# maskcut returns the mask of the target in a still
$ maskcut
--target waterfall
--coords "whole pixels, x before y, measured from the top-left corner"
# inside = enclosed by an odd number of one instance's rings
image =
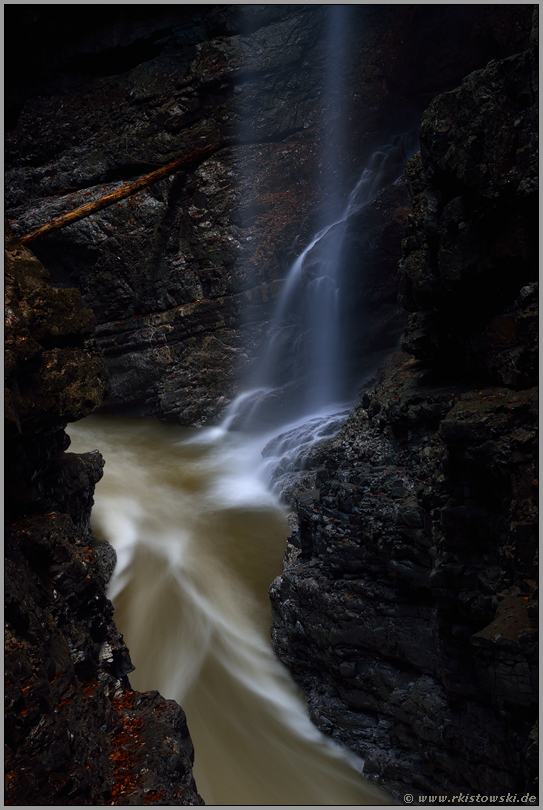
[[[242,391],[230,404],[219,426],[199,431],[142,420],[95,416],[69,428],[74,451],[100,449],[106,460],[104,481],[97,486],[92,525],[98,537],[111,541],[119,558],[109,589],[118,627],[125,637],[136,669],[130,677],[133,687],[142,691],[155,689],[184,706],[196,754],[194,778],[207,805],[391,805],[392,801],[362,776],[363,762],[319,732],[309,719],[304,698],[272,652],[269,639],[271,621],[268,587],[280,571],[288,530],[287,511],[271,481],[300,470],[315,444],[338,433],[355,398],[358,381],[347,363],[349,337],[344,330],[345,297],[343,247],[350,220],[399,174],[397,141],[376,151],[344,202],[345,179],[339,158],[343,149],[343,77],[348,6],[330,7],[328,52],[331,68],[326,85],[323,112],[327,117],[322,164],[330,170],[323,186],[333,190],[319,214],[316,232],[287,272],[255,369],[245,380]],[[235,90],[241,111],[251,105],[251,74]],[[252,126],[242,120],[239,143],[251,142]],[[254,213],[247,201],[241,219],[250,223]]]
[[[349,220],[371,201],[383,186],[397,179],[403,167],[399,157],[405,158],[405,148],[402,137],[396,139],[376,150],[355,185],[338,217],[320,229],[293,263],[285,279],[275,307],[265,344],[261,347],[257,369],[247,379],[243,390],[228,407],[222,423],[222,428],[259,432],[268,435],[270,430],[285,432],[301,426],[304,444],[308,441],[307,423],[314,425],[316,440],[323,431],[322,423],[340,428],[339,413],[346,414],[354,402],[360,380],[352,371],[347,360],[350,335],[345,333],[343,315],[346,305],[342,285],[345,269],[342,259],[343,244]],[[290,450],[295,453],[295,438]]]
[[[109,588],[118,627],[126,639],[136,669],[130,679],[134,689],[153,690],[178,701],[185,710],[196,753],[194,774],[199,791],[209,805],[390,805],[392,800],[361,776],[363,762],[325,737],[309,720],[305,702],[285,668],[274,658],[269,641],[271,618],[267,589],[280,570],[288,530],[285,507],[269,485],[272,478],[299,470],[315,443],[337,433],[348,412],[341,357],[341,247],[349,218],[371,200],[390,169],[391,146],[378,151],[352,191],[342,213],[317,233],[294,263],[284,284],[258,374],[232,404],[220,426],[200,431],[141,419],[93,416],[69,428],[75,452],[100,449],[106,460],[104,481],[97,485],[92,521],[97,537],[110,541],[119,557]],[[282,353],[292,347],[286,367]],[[253,430],[239,430],[244,421]],[[289,408],[279,406],[290,397]],[[275,408],[279,418],[268,418]]]

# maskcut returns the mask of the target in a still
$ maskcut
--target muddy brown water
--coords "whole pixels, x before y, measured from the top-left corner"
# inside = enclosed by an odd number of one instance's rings
[[[281,570],[288,529],[285,510],[260,476],[258,462],[264,441],[215,429],[199,431],[149,420],[95,415],[68,427],[74,453],[98,449],[106,460],[104,479],[97,485],[91,523],[98,538],[107,539],[115,548],[119,559],[107,594],[113,601],[117,626],[127,642],[135,668],[129,679],[135,690],[158,690],[164,697],[178,701],[185,710],[196,753],[194,773],[198,790],[208,805],[390,805],[394,803],[360,775],[361,762],[334,745],[309,722],[305,701],[284,666],[274,657],[269,640],[271,621],[268,587]]]

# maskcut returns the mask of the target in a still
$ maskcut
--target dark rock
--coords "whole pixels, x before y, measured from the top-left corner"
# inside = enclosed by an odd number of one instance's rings
[[[379,363],[375,359],[382,351],[395,349],[406,324],[406,314],[397,304],[398,274],[398,262],[401,256],[401,244],[406,220],[411,208],[411,198],[404,180],[383,189],[372,202],[348,220],[341,258],[344,276],[342,288],[345,304],[342,320],[347,334],[352,337],[349,342],[350,362],[360,377],[362,371],[372,370]],[[396,169],[399,176],[404,165],[401,160]]]
[[[63,428],[98,407],[107,388],[107,373],[103,358],[93,340],[93,317],[76,290],[51,288],[45,267],[10,235],[7,240],[6,283],[6,383],[7,387],[6,446],[7,487],[5,540],[6,724],[6,803],[15,805],[202,804],[192,778],[192,747],[181,708],[155,693],[141,694],[132,691],[127,676],[133,669],[128,651],[113,622],[113,608],[104,593],[115,563],[115,552],[109,544],[97,541],[89,525],[95,484],[101,479],[104,462],[98,451],[78,455],[65,452],[70,442]]]
[[[456,365],[460,373],[466,373],[517,388],[532,388],[537,378],[536,290],[537,286],[537,225],[534,201],[537,190],[537,68],[533,51],[527,51],[486,67],[468,76],[457,90],[437,97],[424,114],[421,125],[421,156],[413,159],[408,171],[414,192],[413,213],[409,216],[400,273],[400,301],[412,314],[402,347],[422,360]]]
[[[537,492],[536,251],[535,204],[534,53],[525,51],[468,76],[460,88],[436,99],[422,118],[421,151],[407,165],[406,177],[414,196],[400,263],[400,301],[411,313],[403,345],[414,357],[390,355],[335,439],[322,442],[304,457],[304,475],[290,477],[284,491],[297,513],[297,529],[285,556],[284,571],[269,588],[274,614],[273,647],[308,696],[312,719],[321,729],[365,758],[365,772],[400,798],[408,791],[450,797],[458,793],[535,792],[537,622]]]
[[[125,10],[85,11],[85,25],[71,9],[10,9],[8,22],[29,44],[23,64],[18,51],[10,48],[7,62],[10,112],[14,115],[6,143],[8,215],[19,235],[107,192],[122,182],[203,145],[214,145],[215,154],[189,173],[181,173],[35,244],[37,254],[51,271],[54,286],[78,288],[99,322],[97,341],[104,348],[112,383],[106,404],[118,413],[148,415],[195,425],[217,419],[238,391],[239,374],[250,374],[266,332],[279,281],[321,222],[323,201],[337,213],[378,144],[393,144],[399,133],[411,132],[430,95],[456,86],[467,71],[527,47],[526,25],[532,7],[344,6],[344,43],[330,42],[332,6],[211,6]],[[353,330],[349,363],[358,370],[365,352],[394,347],[405,318],[395,304],[396,257],[407,203],[399,189],[390,189],[359,221],[372,232],[369,261],[360,267],[360,239],[354,225],[345,251],[354,293],[344,316]],[[341,48],[345,85],[343,96],[331,101],[324,92],[326,53],[333,47]],[[343,142],[339,164],[323,144],[334,131]],[[171,318],[185,321],[187,305],[192,308],[187,330],[170,329]],[[337,163],[333,183],[326,168],[332,159]],[[215,314],[210,320],[200,307],[204,301]],[[372,289],[361,297],[361,281]],[[397,180],[399,167],[383,184]],[[342,133],[341,121],[349,119],[349,129]]]
[[[313,457],[320,488],[303,490],[303,479],[289,485],[300,523],[293,542],[299,549],[285,557],[285,572],[269,589],[274,611],[273,646],[308,695],[313,715],[322,729],[370,760],[370,773],[399,795],[413,785],[434,793],[493,789],[493,781],[511,791],[522,773],[531,785],[521,753],[533,724],[535,641],[533,620],[528,613],[529,596],[504,597],[518,583],[533,578],[536,551],[533,508],[527,503],[521,481],[534,482],[534,432],[533,391],[513,392],[507,389],[460,390],[457,385],[427,386],[415,362],[398,359],[377,388],[366,395],[367,408],[357,407],[335,439],[323,444]],[[378,726],[365,721],[368,710],[379,716]],[[379,686],[385,671],[395,686]],[[518,439],[525,443],[522,458],[516,450]],[[311,486],[311,467],[305,474],[306,486]],[[351,712],[363,712],[357,723]],[[415,770],[411,756],[420,757]]]
[[[113,560],[89,529],[89,510],[102,463],[98,454],[69,455],[63,426],[98,407],[107,388],[101,346],[110,375],[109,409],[199,424],[217,418],[237,391],[237,374],[254,368],[282,277],[321,222],[323,200],[337,213],[378,143],[392,145],[439,92],[421,121],[421,150],[406,167],[406,180],[387,188],[348,225],[344,259],[349,276],[352,365],[361,373],[368,352],[389,351],[404,320],[393,302],[401,237],[400,303],[410,313],[403,346],[415,359],[391,356],[335,439],[282,462],[285,490],[298,510],[282,576],[272,585],[274,647],[308,695],[310,715],[322,729],[366,758],[366,772],[399,795],[414,788],[437,794],[531,790],[537,765],[534,716],[535,522],[536,246],[535,167],[535,30],[532,5],[354,6],[349,19],[343,114],[322,94],[330,6],[89,7],[8,6],[8,105],[6,209],[19,235],[199,146],[212,144],[215,153],[201,164],[35,244],[35,251],[51,271],[52,285],[29,251],[10,241],[6,345],[8,498],[7,564],[7,800],[13,804],[201,804],[190,772],[191,748],[181,710],[155,694],[139,695],[128,688],[129,657],[103,593]],[[323,143],[344,117],[350,121],[333,181]],[[372,261],[359,262],[362,248]]]

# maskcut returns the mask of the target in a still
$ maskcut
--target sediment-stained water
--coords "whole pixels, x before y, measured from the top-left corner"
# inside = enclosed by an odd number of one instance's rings
[[[281,569],[288,528],[285,511],[267,485],[258,462],[267,437],[253,438],[219,429],[199,431],[149,420],[95,415],[69,427],[73,452],[99,449],[106,461],[104,478],[97,486],[92,521],[97,538],[106,538],[117,550],[118,562],[109,588],[117,625],[127,641],[136,670],[129,677],[135,690],[156,690],[184,706],[196,753],[194,772],[198,789],[207,805],[388,805],[393,803],[360,775],[361,762],[332,744],[309,721],[304,699],[270,648],[269,637],[271,617],[267,588]]]

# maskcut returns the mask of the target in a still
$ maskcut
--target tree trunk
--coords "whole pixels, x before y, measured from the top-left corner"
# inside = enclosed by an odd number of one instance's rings
[[[48,222],[20,239],[22,245],[40,238],[67,225],[78,221],[117,202],[174,173],[185,166],[198,161],[216,149],[213,145],[196,150],[154,171],[126,184],[120,188],[102,197]]]

